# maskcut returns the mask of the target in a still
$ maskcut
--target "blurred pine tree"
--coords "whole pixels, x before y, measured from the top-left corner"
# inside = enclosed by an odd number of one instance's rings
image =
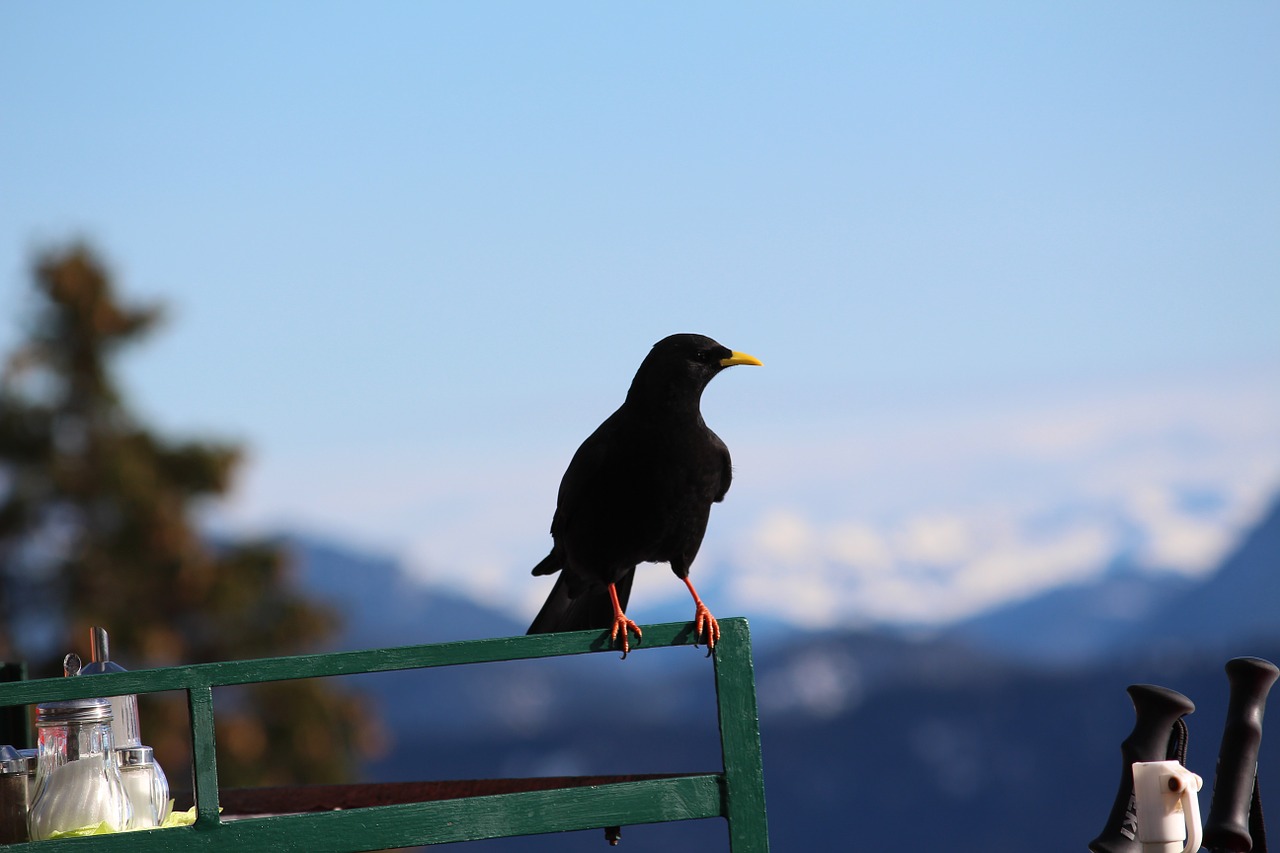
[[[210,544],[191,519],[198,504],[226,493],[241,457],[238,446],[204,441],[172,441],[155,434],[131,412],[112,376],[112,359],[123,346],[144,340],[162,316],[158,306],[132,306],[119,301],[105,267],[82,245],[41,256],[35,267],[36,305],[23,342],[9,358],[0,385],[0,659],[26,659],[34,676],[58,675],[63,654],[74,650],[87,660],[91,625],[109,631],[113,659],[130,669],[319,651],[337,627],[337,614],[310,600],[293,584],[286,552],[269,542]],[[229,786],[338,782],[353,779],[359,756],[377,744],[377,721],[357,695],[322,680],[245,687],[216,696],[220,783]],[[154,747],[176,790],[189,786],[191,760],[185,701],[172,697],[142,701],[143,741]]]

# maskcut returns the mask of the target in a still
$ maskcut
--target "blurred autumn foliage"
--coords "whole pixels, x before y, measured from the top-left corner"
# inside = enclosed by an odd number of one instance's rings
[[[116,293],[107,270],[86,247],[78,245],[44,254],[35,264],[33,308],[16,351],[9,354],[0,383],[0,660],[26,660],[33,676],[57,675],[64,653],[74,650],[87,660],[90,626],[102,626],[110,633],[112,659],[131,669],[319,651],[338,625],[335,612],[310,600],[293,582],[286,552],[271,542],[212,543],[192,522],[196,507],[227,492],[241,458],[240,447],[209,441],[177,441],[156,434],[133,414],[112,376],[113,359],[125,347],[145,340],[162,318],[158,306],[127,305]],[[376,739],[377,723],[358,697],[331,682],[312,680],[251,686],[215,696],[220,784],[234,786],[347,781]],[[185,701],[143,698],[140,708],[143,741],[152,746],[176,788],[189,786],[191,760]],[[191,365],[193,390],[198,384],[199,365]]]

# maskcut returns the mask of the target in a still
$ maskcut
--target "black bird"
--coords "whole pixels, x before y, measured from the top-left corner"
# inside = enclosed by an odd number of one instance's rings
[[[730,454],[722,440],[706,426],[699,409],[702,392],[713,377],[730,365],[762,365],[755,357],[729,349],[702,335],[676,334],[657,342],[637,370],[624,403],[585,440],[573,457],[561,481],[551,532],[554,543],[550,553],[531,571],[535,576],[561,572],[528,634],[610,627],[612,642],[621,635],[624,658],[629,651],[629,631],[641,638],[640,628],[624,614],[637,565],[642,562],[668,562],[676,576],[685,583],[695,602],[695,635],[713,648],[721,633],[717,622],[703,603],[687,575],[705,534],[711,504],[723,500],[732,478]]]

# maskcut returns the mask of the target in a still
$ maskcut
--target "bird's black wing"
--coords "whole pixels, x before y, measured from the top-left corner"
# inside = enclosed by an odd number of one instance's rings
[[[580,446],[562,480],[552,534],[562,554],[563,567],[588,586],[615,583],[640,562],[653,560],[654,545],[661,541],[666,520],[663,489],[668,474],[664,461],[664,441],[623,407],[608,419]]]
[[[557,505],[549,528],[554,543],[551,551],[531,572],[534,576],[552,574],[565,568],[568,561],[568,540],[575,528],[579,508],[594,500],[600,489],[598,482],[602,468],[613,444],[610,437],[617,432],[619,413],[616,412],[602,423],[576,450],[562,478],[557,495]]]
[[[731,456],[726,444],[713,432],[708,429],[709,434],[716,449],[719,457],[720,477],[720,483],[713,496],[713,502],[722,502],[730,487],[732,479],[732,463]]]
[[[542,608],[528,629],[529,634],[609,627],[613,619],[613,608],[607,585],[614,582],[621,606],[626,607],[634,575],[635,560],[628,567],[601,556],[611,550],[612,531],[618,525],[609,521],[622,513],[616,508],[620,481],[625,475],[618,470],[626,455],[626,412],[621,408],[602,423],[577,449],[561,480],[550,531],[554,542],[552,550],[532,571],[536,576],[561,572]]]

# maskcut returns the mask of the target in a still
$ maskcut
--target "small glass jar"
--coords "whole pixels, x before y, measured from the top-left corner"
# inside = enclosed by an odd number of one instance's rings
[[[132,818],[132,807],[123,785],[112,740],[110,703],[105,699],[80,699],[41,704],[37,710],[38,754],[35,795],[32,799],[28,822],[31,840],[44,840],[59,832],[103,825],[115,832],[128,827]]]
[[[155,761],[152,748],[147,746],[122,747],[116,750],[122,780],[133,811],[132,828],[148,828],[160,826],[168,816],[171,805],[168,782],[159,764]]]

